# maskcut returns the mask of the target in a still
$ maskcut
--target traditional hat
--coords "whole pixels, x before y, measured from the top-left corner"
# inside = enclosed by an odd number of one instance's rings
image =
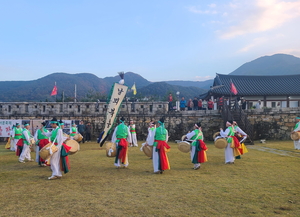
[[[30,124],[26,122],[25,121],[24,126],[28,126]]]
[[[149,125],[152,126],[156,125],[155,124],[155,122],[154,121],[150,121]]]
[[[197,128],[200,128],[201,127],[201,123],[199,122],[195,124],[196,129]]]
[[[19,126],[21,124],[17,123],[16,122],[16,126]]]
[[[52,124],[58,124],[58,122],[56,118],[55,117],[49,122]]]
[[[160,120],[158,122],[158,123],[163,124],[164,122],[164,117],[160,118]]]
[[[229,120],[225,123],[231,126],[233,123],[233,121],[231,120]]]
[[[46,126],[46,122],[44,122],[40,123],[44,126]]]
[[[59,125],[64,125],[64,123],[61,119],[59,122]]]
[[[121,121],[123,123],[125,120],[124,116],[123,118],[122,116],[120,119],[120,123]]]

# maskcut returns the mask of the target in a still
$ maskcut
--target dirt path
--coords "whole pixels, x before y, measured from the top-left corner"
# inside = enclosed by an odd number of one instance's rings
[[[266,152],[280,155],[285,156],[291,157],[295,157],[300,158],[300,153],[298,152],[289,151],[277,149],[266,147],[259,146],[253,145],[249,146],[247,146],[247,149],[252,149]]]

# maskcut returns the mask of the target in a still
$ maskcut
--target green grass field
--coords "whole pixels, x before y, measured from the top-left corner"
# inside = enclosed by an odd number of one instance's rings
[[[263,146],[287,151],[293,155],[284,156],[253,149],[248,145],[249,152],[244,155],[232,165],[224,165],[224,151],[214,147],[213,143],[206,143],[209,149],[207,152],[208,162],[202,164],[200,170],[194,170],[188,154],[179,151],[176,144],[170,142],[171,150],[168,154],[171,168],[163,174],[153,174],[152,161],[137,148],[129,148],[129,167],[125,169],[116,169],[113,164],[114,158],[106,158],[105,149],[94,143],[86,143],[81,145],[81,149],[77,154],[70,156],[71,171],[58,180],[46,180],[52,174],[49,167],[38,167],[36,162],[19,163],[17,157],[8,150],[4,149],[4,144],[0,144],[0,177],[1,183],[0,206],[0,216],[139,216],[276,216],[300,216],[300,151],[293,150],[293,141],[274,142],[269,141],[265,144],[258,143],[254,146]],[[36,153],[32,153],[33,158]]]

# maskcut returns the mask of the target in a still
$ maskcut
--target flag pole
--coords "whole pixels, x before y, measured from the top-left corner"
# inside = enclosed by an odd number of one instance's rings
[[[75,85],[75,92],[74,96],[75,94],[74,102],[76,102],[76,96],[77,98],[76,93],[76,83]]]
[[[230,96],[229,109],[231,109],[232,93],[231,89],[232,85],[232,79],[230,79]]]
[[[57,100],[57,93],[55,96],[55,103]],[[55,88],[56,86],[56,80],[55,82]]]

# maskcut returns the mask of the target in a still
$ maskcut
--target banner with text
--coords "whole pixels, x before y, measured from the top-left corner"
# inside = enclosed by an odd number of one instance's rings
[[[106,118],[104,129],[101,136],[100,141],[100,145],[101,147],[104,143],[107,137],[110,133],[111,129],[113,125],[118,112],[120,106],[127,92],[128,88],[127,86],[116,83],[115,83],[112,88],[112,92],[108,107],[107,109]]]
[[[12,128],[13,125],[16,125],[16,123],[22,124],[22,120],[14,120],[4,119],[0,119],[0,137],[10,137],[10,132]]]

